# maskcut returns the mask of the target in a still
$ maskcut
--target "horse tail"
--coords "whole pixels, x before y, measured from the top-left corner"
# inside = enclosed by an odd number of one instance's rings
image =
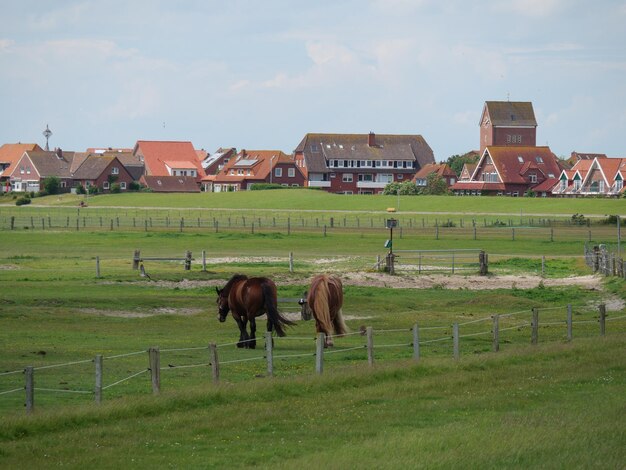
[[[286,335],[284,328],[284,326],[290,326],[296,324],[289,320],[279,313],[277,305],[277,295],[275,286],[267,282],[261,284],[268,320],[276,331],[277,334],[280,338]]]
[[[312,283],[308,298],[308,304],[313,306],[312,310],[315,318],[319,323],[323,331],[328,335],[332,335],[334,329],[329,304],[329,295],[328,276],[322,275]]]
[[[331,276],[329,280],[329,285],[334,287],[335,294],[334,304],[336,311],[333,320],[335,331],[337,335],[342,335],[346,334],[348,330],[343,318],[342,314],[343,296],[343,287],[340,278],[335,276]],[[329,287],[329,292],[331,290]]]

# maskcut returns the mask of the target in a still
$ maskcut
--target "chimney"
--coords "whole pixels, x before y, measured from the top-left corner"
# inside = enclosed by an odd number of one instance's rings
[[[63,159],[63,152],[61,148],[59,147],[60,148],[56,148],[55,151],[57,158],[62,159]]]
[[[375,141],[375,135],[371,130],[368,136],[368,146],[370,147],[374,147],[376,146]]]
[[[247,150],[243,149],[241,151],[241,158],[244,159],[246,158],[246,151]]]

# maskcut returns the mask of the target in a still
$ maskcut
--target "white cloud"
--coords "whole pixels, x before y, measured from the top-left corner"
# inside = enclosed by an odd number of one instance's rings
[[[8,39],[0,39],[0,53],[3,52],[8,52],[13,45],[15,41]]]

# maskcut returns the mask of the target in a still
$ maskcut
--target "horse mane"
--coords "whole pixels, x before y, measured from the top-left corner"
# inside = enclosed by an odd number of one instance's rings
[[[243,274],[236,274],[231,277],[222,290],[225,295],[228,295],[233,285],[242,281],[248,280],[248,276],[247,276]]]

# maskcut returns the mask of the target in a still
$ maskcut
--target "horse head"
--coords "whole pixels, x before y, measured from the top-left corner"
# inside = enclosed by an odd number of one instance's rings
[[[302,298],[298,300],[298,303],[301,307],[301,318],[306,321],[310,320],[312,317],[312,311],[308,304],[307,299],[308,292],[305,292]]]
[[[218,289],[216,286],[217,297],[216,301],[218,308],[218,320],[221,322],[225,322],[227,316],[230,309],[228,299],[228,294],[224,292],[224,289]]]

